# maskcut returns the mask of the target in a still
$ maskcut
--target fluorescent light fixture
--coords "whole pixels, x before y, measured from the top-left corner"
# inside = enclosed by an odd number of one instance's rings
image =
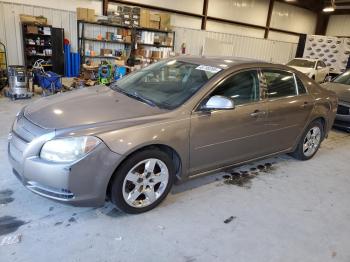
[[[324,12],[334,12],[335,10],[333,6],[328,6],[324,8],[323,11]]]
[[[335,10],[335,0],[332,0],[330,1],[331,3],[323,8],[323,12],[334,12]]]

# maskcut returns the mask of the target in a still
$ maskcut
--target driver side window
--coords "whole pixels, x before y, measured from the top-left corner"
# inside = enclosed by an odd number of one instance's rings
[[[256,70],[249,70],[251,71],[246,71],[234,74],[225,80],[217,88],[211,95],[212,96],[219,95],[224,96],[233,100],[235,105],[240,105],[258,101],[260,96],[259,89],[259,80],[258,75]]]

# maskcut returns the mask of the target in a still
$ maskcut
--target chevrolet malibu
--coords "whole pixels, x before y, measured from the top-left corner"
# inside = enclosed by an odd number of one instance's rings
[[[337,108],[337,98],[333,92],[325,90],[302,73],[286,66],[236,58],[211,58],[186,56],[162,61],[128,75],[109,87],[99,86],[40,99],[22,109],[17,115],[9,135],[8,152],[13,172],[28,189],[40,195],[56,200],[82,206],[100,206],[108,198],[122,211],[130,213],[145,212],[155,207],[166,197],[174,183],[252,161],[283,153],[289,153],[299,160],[307,160],[313,157],[332,126]]]

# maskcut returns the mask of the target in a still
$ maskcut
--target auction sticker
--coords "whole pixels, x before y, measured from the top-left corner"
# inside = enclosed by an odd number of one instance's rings
[[[207,71],[207,72],[216,73],[222,70],[221,68],[214,67],[206,65],[200,65],[194,69],[200,70]]]

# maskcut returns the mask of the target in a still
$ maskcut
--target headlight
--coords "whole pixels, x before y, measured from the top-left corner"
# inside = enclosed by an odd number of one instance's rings
[[[79,159],[94,149],[98,145],[102,142],[97,137],[88,136],[84,136],[82,137],[75,137],[63,138],[51,140],[45,143],[41,150],[40,155],[41,158],[49,161],[58,162],[71,162]]]

